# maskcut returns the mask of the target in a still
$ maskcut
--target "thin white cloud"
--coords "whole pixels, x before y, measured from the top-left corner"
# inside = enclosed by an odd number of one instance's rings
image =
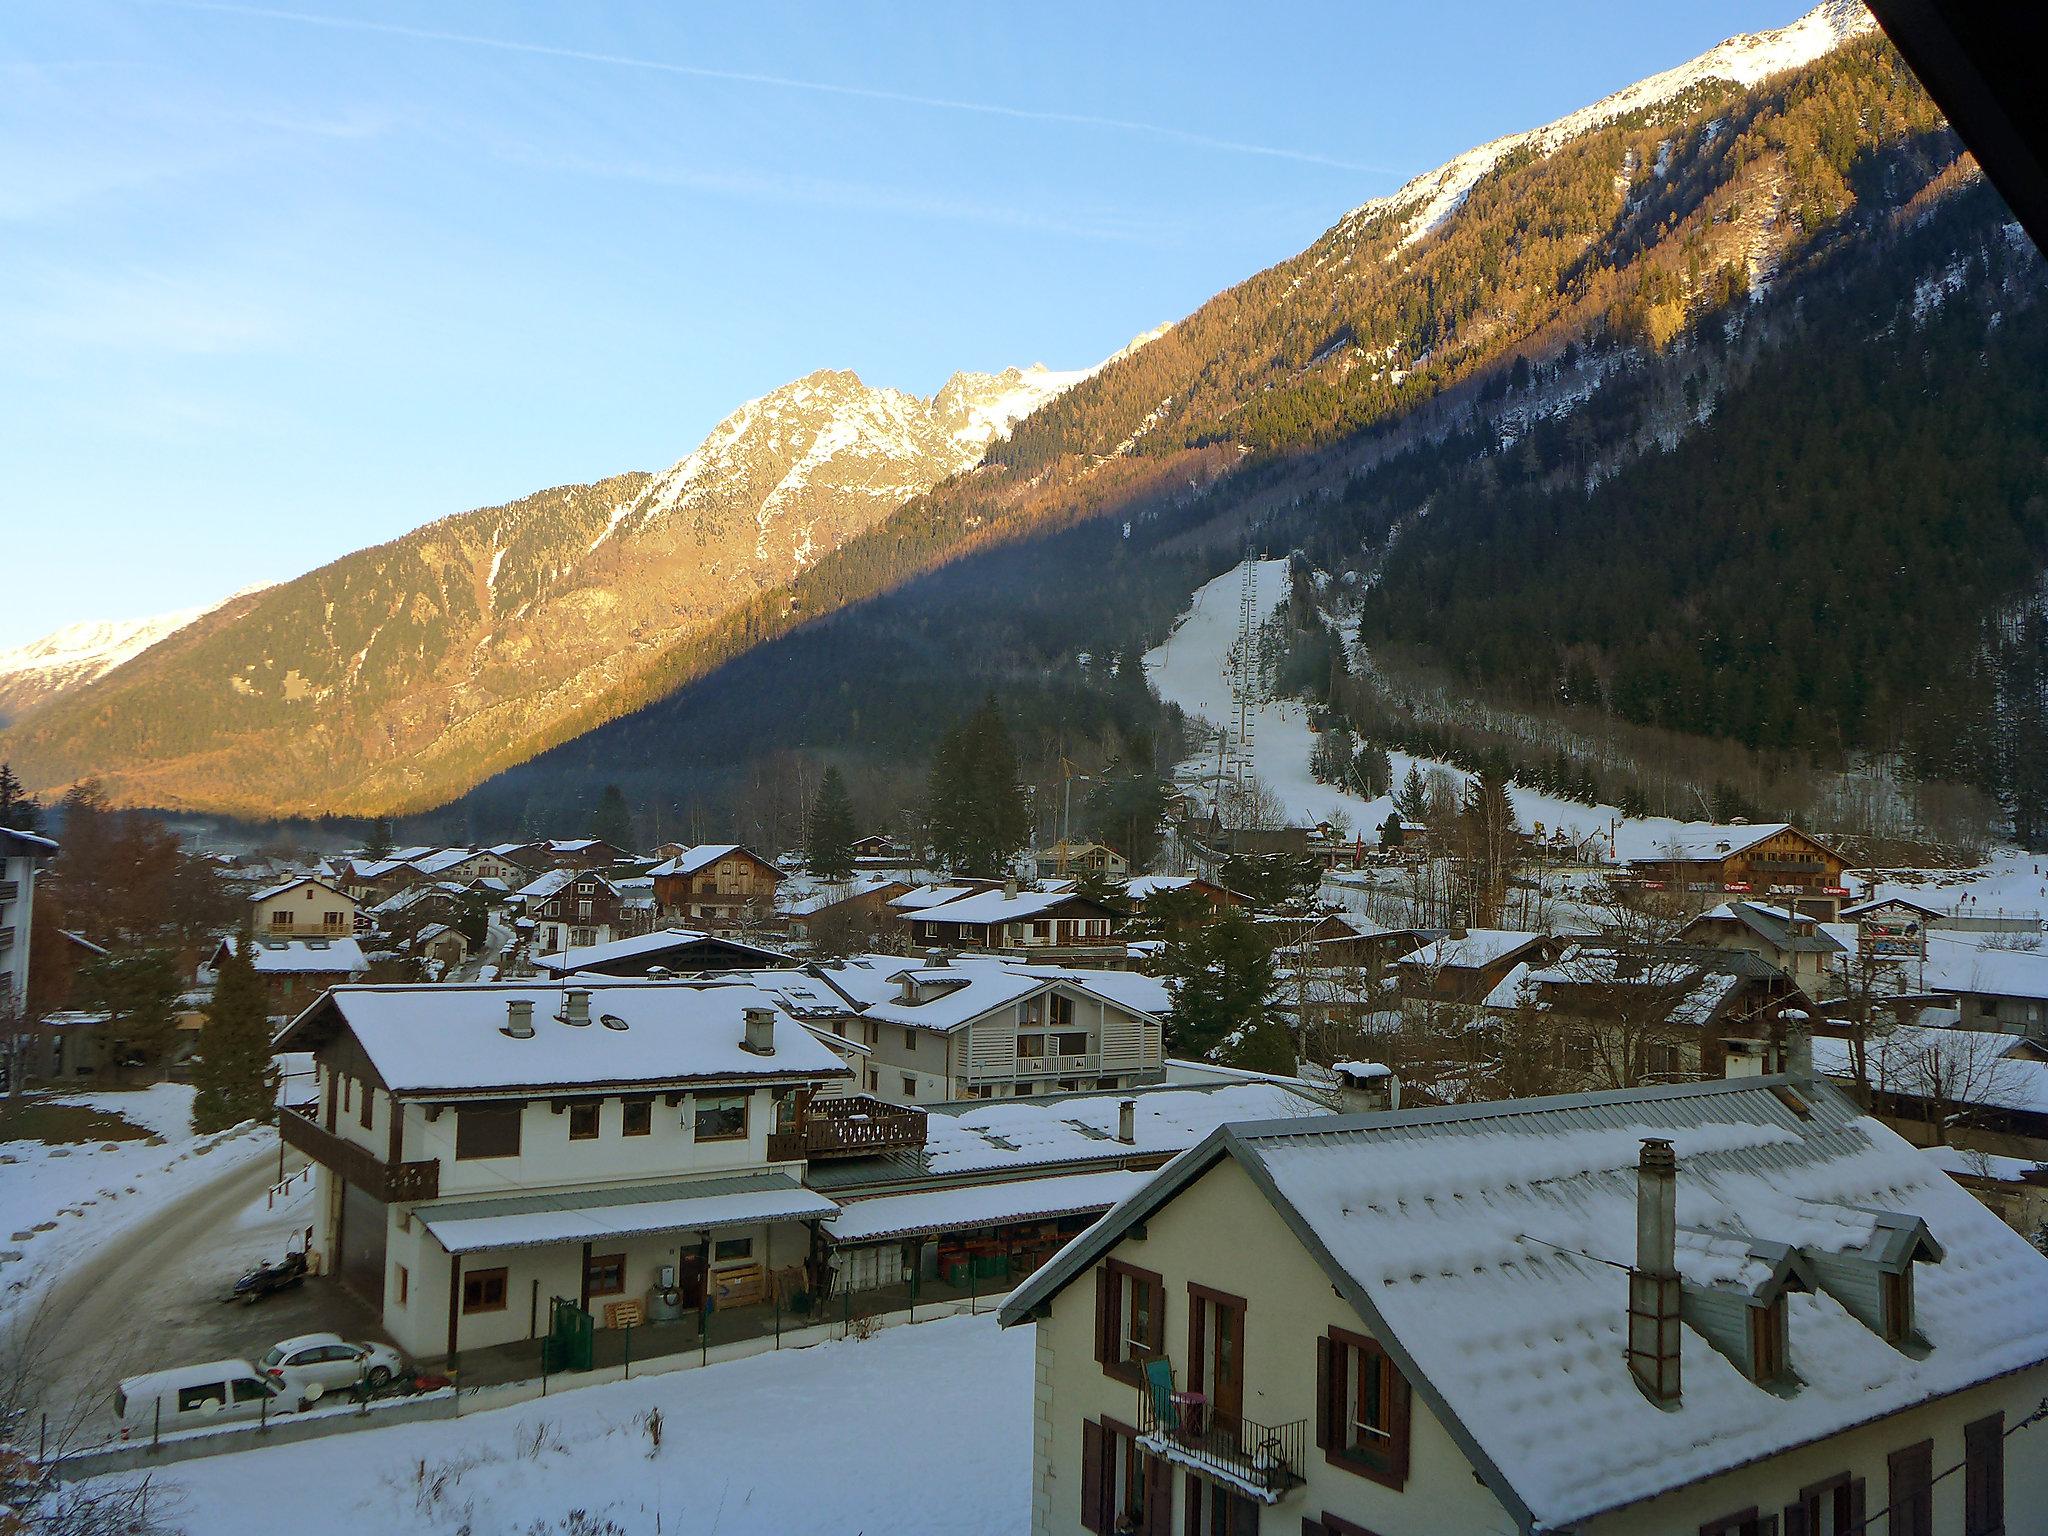
[[[1353,161],[1316,152],[1230,139],[1168,125],[1102,115],[1024,107],[662,60],[491,36],[237,3],[232,0],[145,0],[174,9],[220,13],[544,57],[614,67],[1017,120],[1091,128],[1140,135],[1228,153],[1277,159],[1357,173],[1395,175],[1395,168]]]

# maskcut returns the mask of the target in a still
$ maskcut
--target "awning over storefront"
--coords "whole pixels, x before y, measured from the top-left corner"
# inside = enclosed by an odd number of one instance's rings
[[[414,1214],[449,1254],[627,1237],[666,1231],[703,1231],[768,1222],[827,1218],[837,1213],[838,1205],[781,1174],[674,1182],[578,1192],[442,1203],[418,1208]]]

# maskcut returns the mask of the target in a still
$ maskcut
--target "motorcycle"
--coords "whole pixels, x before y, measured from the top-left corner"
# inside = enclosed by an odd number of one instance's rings
[[[277,1292],[297,1287],[302,1284],[308,1271],[307,1257],[303,1251],[291,1251],[280,1261],[261,1264],[238,1279],[224,1302],[239,1302],[250,1306]]]

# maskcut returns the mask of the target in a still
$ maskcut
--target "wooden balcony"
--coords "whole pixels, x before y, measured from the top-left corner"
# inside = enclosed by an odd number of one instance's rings
[[[772,1132],[768,1139],[768,1159],[774,1161],[870,1156],[895,1151],[921,1151],[925,1142],[925,1111],[912,1107],[890,1104],[863,1094],[810,1100],[790,1126]]]
[[[393,1164],[384,1162],[367,1149],[321,1127],[309,1112],[288,1106],[279,1111],[280,1135],[285,1143],[383,1202],[413,1202],[437,1199],[439,1192],[439,1163],[433,1159]]]

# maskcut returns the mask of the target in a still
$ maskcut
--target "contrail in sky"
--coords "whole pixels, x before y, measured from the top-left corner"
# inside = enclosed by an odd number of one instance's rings
[[[1318,153],[1226,139],[1165,125],[1100,115],[1029,108],[615,54],[519,40],[215,0],[149,0],[176,9],[220,13],[569,60],[583,63],[997,117],[1131,133],[1237,154],[1259,156],[1362,173],[1394,174],[1391,168],[1360,163]]]

